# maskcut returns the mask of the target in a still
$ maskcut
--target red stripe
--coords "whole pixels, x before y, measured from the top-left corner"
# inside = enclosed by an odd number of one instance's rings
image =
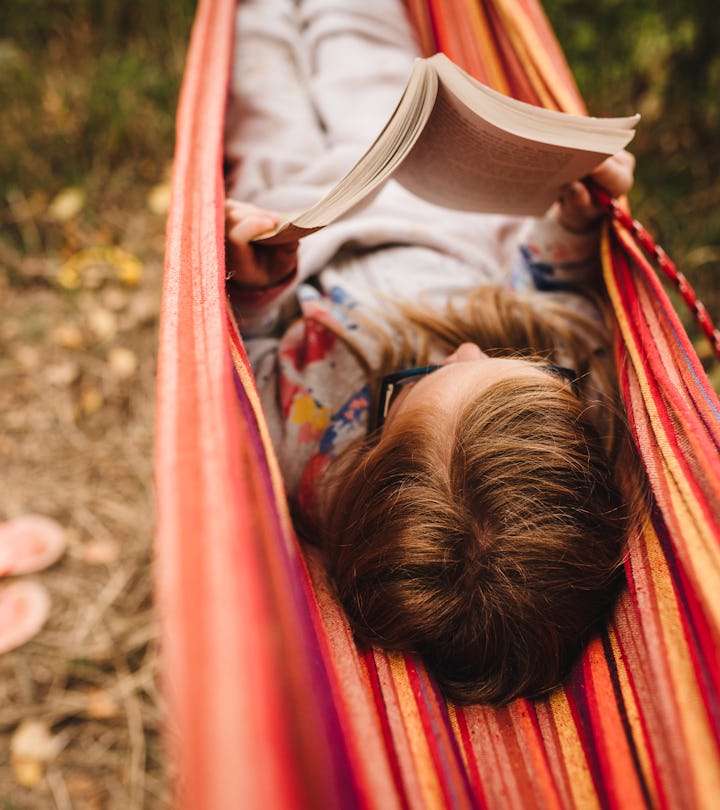
[[[624,302],[624,307],[635,335],[636,342],[643,347],[646,371],[652,369],[645,377],[665,437],[682,471],[683,475],[693,492],[708,524],[717,526],[718,516],[713,515],[706,497],[689,467],[684,450],[680,447],[675,427],[670,417],[666,398],[663,394],[664,390],[673,391],[680,395],[672,403],[674,409],[682,419],[683,439],[695,445],[694,437],[697,430],[703,430],[697,423],[697,415],[694,410],[690,409],[681,393],[669,378],[655,341],[654,337],[647,327],[639,302],[628,263],[625,255],[618,255],[614,264],[620,294]],[[711,459],[706,453],[700,453],[699,457],[709,462],[717,481],[720,481],[720,458]]]
[[[474,751],[466,717],[465,712],[461,707],[456,707],[456,717],[469,773],[471,784],[476,798],[481,808],[487,808],[488,804],[483,785],[478,768],[477,757]]]

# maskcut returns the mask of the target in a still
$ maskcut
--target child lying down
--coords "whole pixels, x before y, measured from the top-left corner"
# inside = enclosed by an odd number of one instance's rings
[[[309,207],[347,171],[383,126],[402,91],[418,49],[400,0],[367,0],[362,5],[338,0],[249,0],[238,8],[236,55],[227,124],[228,198],[226,205],[229,296],[244,338],[300,531],[324,549],[328,570],[355,634],[361,641],[421,655],[448,696],[458,702],[501,701],[544,693],[559,684],[586,640],[600,626],[622,585],[622,556],[636,510],[621,488],[616,470],[630,480],[639,476],[619,408],[599,277],[599,214],[581,181],[568,186],[545,217],[533,220],[446,210],[422,201],[392,182],[370,205],[298,243],[276,247],[253,245],[251,240],[280,221],[278,212]],[[634,159],[624,151],[597,167],[593,178],[617,196],[632,186]]]

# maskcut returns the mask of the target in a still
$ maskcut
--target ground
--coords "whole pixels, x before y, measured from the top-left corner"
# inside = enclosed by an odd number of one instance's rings
[[[8,461],[0,496],[0,512],[4,518],[28,512],[52,516],[66,528],[69,549],[58,564],[36,576],[50,591],[53,606],[50,621],[36,639],[0,659],[0,762],[10,762],[9,747],[23,720],[37,719],[56,741],[59,751],[46,768],[0,767],[0,808],[159,808],[169,806],[160,737],[162,713],[157,684],[157,634],[152,611],[152,448],[155,357],[164,229],[163,216],[142,208],[138,212],[117,211],[122,238],[105,240],[120,245],[127,255],[85,256],[77,280],[72,273],[65,283],[78,286],[67,290],[56,281],[64,266],[61,256],[22,260],[23,284],[6,284],[0,296],[0,411],[3,416],[0,451]],[[104,237],[95,234],[86,240],[96,248]],[[137,265],[130,257],[144,256]]]

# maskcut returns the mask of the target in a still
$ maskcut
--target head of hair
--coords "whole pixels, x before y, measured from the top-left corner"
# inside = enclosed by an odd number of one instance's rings
[[[559,684],[588,638],[599,629],[622,585],[622,558],[632,515],[616,474],[618,433],[607,426],[616,419],[602,417],[563,380],[547,372],[497,381],[464,406],[443,441],[438,441],[431,411],[400,420],[382,437],[374,435],[351,447],[329,468],[319,512],[319,523],[330,575],[357,638],[386,649],[419,653],[448,697],[458,702],[506,702],[516,697],[541,695]],[[441,322],[449,345],[473,338],[472,330],[450,318]],[[540,344],[526,340],[529,352],[554,361],[556,347]],[[538,329],[539,318],[532,315],[528,328]],[[424,329],[439,331],[421,315]],[[502,345],[497,333],[493,345]]]

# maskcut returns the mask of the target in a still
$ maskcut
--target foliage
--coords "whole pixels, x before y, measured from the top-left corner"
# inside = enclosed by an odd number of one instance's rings
[[[712,0],[688,0],[660,3],[655,0],[606,0],[592,5],[575,0],[545,0],[545,7],[592,114],[628,114],[638,110],[643,116],[632,150],[638,158],[637,182],[632,201],[636,215],[649,227],[699,288],[716,319],[720,318],[720,293],[712,278],[720,262],[720,150],[717,143],[720,126],[720,17]]]
[[[174,113],[189,26],[194,7],[192,0],[147,0],[140,4],[109,0],[16,0],[4,4],[0,27],[0,106],[4,111],[0,121],[0,191],[5,198],[8,189],[19,187],[25,195],[40,190],[53,194],[65,186],[79,185],[99,195],[120,167],[127,170],[125,186],[132,186],[132,180],[157,178],[171,152]]]

